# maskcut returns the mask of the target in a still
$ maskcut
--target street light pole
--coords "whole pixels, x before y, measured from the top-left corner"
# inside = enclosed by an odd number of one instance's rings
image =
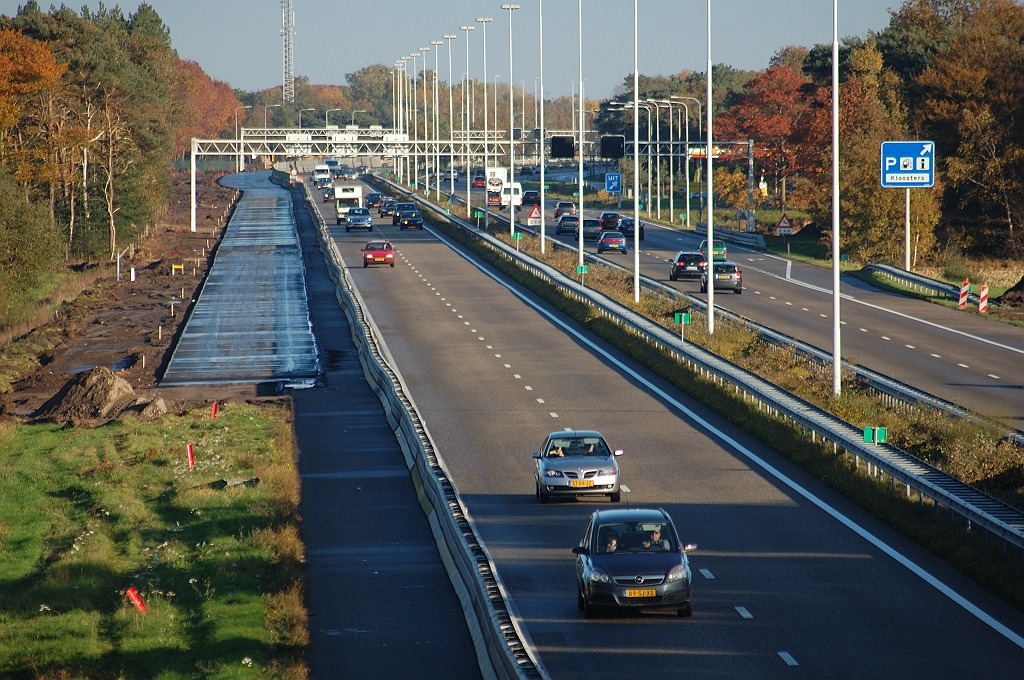
[[[438,93],[439,47],[445,41],[431,41],[431,45],[434,46],[435,58],[435,70],[433,76],[433,92],[432,103],[433,107],[434,159],[434,170],[436,178],[435,187],[435,200],[439,202],[440,194],[440,187],[441,175],[439,171],[440,159],[440,152],[438,123],[439,113],[438,115],[439,100]]]
[[[326,110],[325,115],[325,129],[329,127],[329,113],[335,111],[340,111],[343,109],[335,108],[334,109],[330,109]]]
[[[706,103],[708,111],[707,126],[707,151],[706,156],[708,199],[707,238],[707,255],[708,261],[706,270],[707,292],[707,329],[709,334],[713,334],[714,330],[714,237],[713,214],[714,206],[713,183],[713,106],[712,91],[713,76],[711,30],[711,0],[707,0],[707,56]]]
[[[427,97],[429,88],[427,82],[427,76],[426,72],[427,58],[426,53],[432,49],[428,47],[419,49],[423,54],[423,101],[424,107],[423,111],[424,133],[423,138],[424,142],[423,155],[424,159],[425,181],[425,192],[429,195],[430,175],[430,165],[429,142],[430,133],[428,117],[428,108]]]
[[[540,168],[541,237],[541,254],[545,253],[546,230],[545,177],[545,168],[546,164],[544,153],[545,123],[544,119],[543,56],[543,0],[539,0],[539,78],[540,86],[539,95],[540,99],[539,106],[539,128],[538,153]]]
[[[690,219],[690,184],[689,161],[689,135],[688,106],[683,104],[686,114],[686,127],[685,132],[686,144],[684,161],[684,165],[686,176],[686,202],[685,204],[686,226],[689,230],[691,224]],[[702,119],[702,112],[701,103],[696,99],[691,97],[679,96],[674,95],[669,98],[684,100],[693,101],[697,104],[698,110],[698,133],[700,130]]]
[[[416,60],[421,54],[418,52],[410,54],[413,66],[411,86],[412,116],[413,144],[412,164],[410,177],[414,191],[418,188],[418,148],[416,145],[419,139],[418,118],[417,83],[418,78],[416,68]]]
[[[513,68],[513,30],[512,13],[521,7],[517,4],[502,4],[501,8],[508,11],[509,15],[509,65],[510,69],[509,113],[509,209],[510,237],[515,233],[515,222],[514,179],[515,174],[514,163],[514,91]],[[494,123],[497,124],[497,116]],[[497,101],[497,91],[495,97]]]
[[[472,157],[471,153],[470,134],[471,124],[470,115],[469,84],[471,76],[469,63],[470,53],[470,47],[469,32],[475,30],[475,26],[471,25],[459,26],[466,34],[466,76],[462,90],[462,97],[465,104],[463,122],[463,140],[466,162],[466,197],[467,219],[472,219],[471,192]]]
[[[833,394],[839,397],[841,393],[841,334],[840,311],[840,212],[839,156],[840,151],[839,108],[839,54],[838,31],[838,0],[833,0],[832,82],[832,234],[831,243],[832,247],[833,345]]]
[[[300,109],[299,114],[299,124],[298,126],[301,131],[302,127],[301,114],[305,111],[314,111],[317,109],[313,108],[306,108],[304,109]]]
[[[253,108],[253,105],[243,106],[236,107],[234,111],[235,123],[235,139],[239,140],[238,129],[238,111]],[[236,157],[236,171],[240,172],[242,168],[242,164],[244,163],[244,153],[241,147],[241,142],[238,147],[239,151],[238,155]]]
[[[584,102],[584,93],[582,67],[582,0],[578,0],[578,40],[579,96],[579,152],[578,181],[579,235],[578,239],[579,257],[579,265],[584,266],[584,250],[583,233],[584,215],[583,211],[584,195],[584,129],[585,125],[583,116]]]
[[[657,169],[657,182],[656,186],[657,192],[657,219],[661,219],[662,176],[662,174],[660,134],[660,101],[649,99],[646,101],[654,106],[657,119],[655,123],[656,143],[655,153]]]
[[[450,142],[449,143],[449,158],[450,194],[454,196],[454,185],[455,181],[454,166],[454,124],[453,101],[453,83],[452,68],[451,45],[452,40],[457,39],[457,35],[451,35],[447,34],[442,37],[447,41],[449,69],[448,89],[449,93],[449,112],[450,116],[449,133]]]
[[[281,104],[274,104],[270,105],[264,105],[264,129],[267,129],[267,109],[274,107],[281,107]]]
[[[633,79],[633,192],[634,244],[634,302],[640,302],[640,250],[639,243],[640,227],[639,188],[639,138],[639,100],[638,59],[638,0],[634,0],[633,5],[634,22]]]
[[[350,124],[355,125],[354,119],[356,115],[356,114],[361,113],[368,112],[365,110],[354,110],[351,114]],[[340,109],[335,109],[338,110],[342,110]]]
[[[486,24],[494,20],[489,17],[479,17],[475,21],[482,24],[483,36],[483,78],[482,82],[483,86],[484,130],[484,170],[486,178],[489,158],[489,146],[488,142],[489,126],[487,106],[487,60],[486,37]],[[485,231],[489,229],[489,207],[487,199],[487,189],[485,186],[485,199],[483,204],[484,212],[484,227]]]

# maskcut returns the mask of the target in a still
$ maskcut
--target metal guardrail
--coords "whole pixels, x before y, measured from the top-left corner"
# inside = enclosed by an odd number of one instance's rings
[[[755,374],[698,346],[682,343],[675,334],[597,291],[585,287],[552,267],[518,251],[497,238],[477,230],[473,225],[450,214],[416,194],[386,180],[376,178],[402,193],[410,196],[432,213],[479,239],[508,259],[577,300],[589,304],[607,318],[669,352],[706,378],[722,384],[730,383],[745,402],[756,402],[758,409],[787,420],[812,433],[812,442],[819,437],[835,447],[866,461],[868,474],[884,473],[906,485],[908,497],[911,489],[917,490],[921,501],[926,496],[934,500],[937,513],[940,505],[950,509],[952,521],[957,514],[965,518],[968,528],[976,525],[1024,551],[1024,514],[894,446],[864,443],[859,428],[784,390]]]
[[[864,270],[877,272],[889,278],[900,282],[906,287],[918,287],[922,289],[931,290],[944,295],[953,300],[959,300],[960,289],[957,285],[937,280],[890,266],[881,264],[868,264],[863,267]],[[980,297],[973,293],[968,293],[968,301],[976,305],[980,301]],[[989,306],[1001,306],[994,301],[989,300]]]
[[[492,560],[479,538],[452,480],[401,377],[393,368],[394,364],[373,321],[365,312],[365,306],[352,282],[307,185],[302,185],[307,207],[317,228],[319,241],[330,275],[336,286],[336,296],[347,318],[369,384],[384,404],[389,422],[395,431],[421,500],[431,507],[428,517],[439,550],[464,610],[484,677],[505,680],[547,677],[529,651],[525,637],[510,609]]]
[[[718,227],[715,230],[716,241],[718,239],[756,248],[762,250],[766,250],[766,246],[764,238],[761,234],[738,231],[723,227]],[[695,227],[695,233],[699,236],[707,237],[707,224],[702,222],[698,222]]]

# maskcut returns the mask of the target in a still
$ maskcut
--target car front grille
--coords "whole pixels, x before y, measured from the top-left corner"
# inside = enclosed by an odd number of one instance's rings
[[[617,585],[636,587],[646,587],[660,585],[664,580],[664,575],[642,575],[643,580],[642,584],[638,584],[635,579],[636,575],[630,576],[614,577],[614,580]]]
[[[597,471],[585,471],[581,474],[576,471],[563,471],[564,476],[569,479],[591,479],[596,477]]]

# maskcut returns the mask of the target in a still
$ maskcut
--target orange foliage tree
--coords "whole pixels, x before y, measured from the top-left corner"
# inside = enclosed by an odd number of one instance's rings
[[[228,83],[212,79],[195,61],[178,59],[175,65],[177,80],[175,87],[175,100],[180,108],[179,124],[176,129],[174,145],[174,156],[179,159],[189,152],[192,138],[216,138],[223,132],[234,128],[236,107],[242,106]],[[245,120],[245,110],[238,111],[240,122]]]
[[[48,45],[23,37],[21,30],[0,28],[0,131],[5,131],[14,125],[20,116],[21,108],[26,99],[37,93],[51,89],[59,80],[68,66],[57,63]]]

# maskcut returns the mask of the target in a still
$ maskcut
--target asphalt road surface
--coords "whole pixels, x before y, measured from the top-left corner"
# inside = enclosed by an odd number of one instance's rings
[[[1024,430],[1024,329],[941,306],[879,290],[853,277],[841,277],[842,357],[1016,428]],[[745,292],[738,296],[730,292],[715,293],[715,306],[727,309],[828,351],[832,349],[832,279],[831,270],[793,260],[788,280],[786,259],[728,243],[728,259],[741,265]],[[669,282],[669,263],[680,250],[697,250],[702,238],[690,233],[647,223],[646,238],[641,247],[640,272],[673,287],[701,296],[699,280]],[[626,256],[612,252],[604,258],[633,270],[633,252]],[[575,245],[572,235],[561,235],[557,240]],[[584,249],[596,254],[596,242],[587,242]],[[601,214],[584,208],[588,217]],[[549,218],[555,205],[549,201]]]
[[[376,229],[393,242],[401,255],[395,268],[353,269],[352,276],[385,340],[547,669],[553,678],[694,677],[901,677],[1017,677],[1024,671],[1024,619],[933,557],[630,362],[541,305],[529,304],[426,231],[401,232],[387,220]],[[532,453],[549,432],[567,427],[600,429],[614,448],[621,448],[625,503],[664,507],[675,519],[683,541],[700,544],[693,555],[695,610],[692,620],[654,614],[584,620],[576,605],[572,548],[580,540],[588,515],[605,501],[569,501],[540,506],[534,498]],[[344,259],[356,263],[368,235],[330,228]],[[979,609],[977,616],[913,570],[937,579]],[[1011,629],[1006,636],[983,619],[988,615]]]

